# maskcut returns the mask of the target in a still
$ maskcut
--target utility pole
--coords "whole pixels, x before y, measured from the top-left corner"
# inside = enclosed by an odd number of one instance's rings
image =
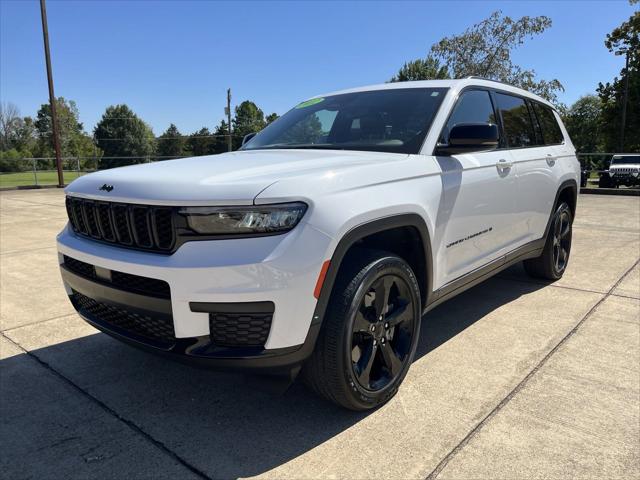
[[[52,130],[55,154],[56,156],[56,164],[58,179],[58,187],[64,187],[64,182],[62,169],[61,156],[58,132],[58,127],[56,109],[56,99],[54,93],[53,81],[51,64],[46,11],[45,0],[40,0],[41,14],[45,53],[46,66],[47,72],[50,106],[52,121]]]
[[[625,83],[623,100],[622,115],[621,124],[619,152],[622,153],[624,152],[624,143],[626,120],[626,115],[628,99],[629,77],[629,50],[627,47],[626,52],[625,71]]]
[[[226,111],[228,122],[228,151],[231,152],[232,150],[232,141],[231,118],[231,90],[230,87],[227,91],[227,104]]]

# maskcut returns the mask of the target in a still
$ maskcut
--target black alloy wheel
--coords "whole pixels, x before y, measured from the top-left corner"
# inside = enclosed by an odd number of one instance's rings
[[[386,275],[377,279],[368,289],[355,313],[351,335],[350,352],[353,374],[362,388],[373,392],[382,390],[396,379],[402,372],[411,350],[414,328],[413,302],[408,284],[397,275]]]
[[[416,352],[420,329],[421,313],[420,289],[414,273],[405,260],[393,254],[377,250],[362,249],[351,253],[336,279],[314,351],[302,369],[303,379],[312,389],[329,400],[346,408],[359,411],[373,409],[385,403],[395,395],[409,369]]]

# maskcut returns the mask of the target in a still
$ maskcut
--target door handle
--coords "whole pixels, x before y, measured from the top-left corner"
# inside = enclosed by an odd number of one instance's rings
[[[511,169],[513,164],[505,159],[500,159],[496,164],[497,169],[502,173]]]
[[[557,158],[551,154],[547,154],[546,156],[546,160],[549,166],[554,166]]]

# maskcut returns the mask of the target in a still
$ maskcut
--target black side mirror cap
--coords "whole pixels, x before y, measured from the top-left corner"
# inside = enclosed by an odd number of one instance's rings
[[[436,154],[441,155],[448,155],[491,150],[496,149],[499,145],[499,131],[497,125],[489,123],[467,123],[465,124],[457,124],[450,130],[448,144],[439,144],[436,150]]]

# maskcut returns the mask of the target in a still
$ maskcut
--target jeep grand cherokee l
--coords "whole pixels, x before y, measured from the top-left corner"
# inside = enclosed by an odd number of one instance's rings
[[[530,275],[551,280],[561,278],[568,264],[580,169],[574,149],[554,107],[538,96],[502,83],[472,77],[467,79],[396,83],[352,89],[315,97],[303,102],[251,138],[236,152],[105,170],[78,178],[65,190],[69,223],[58,237],[59,262],[66,291],[81,316],[98,329],[138,347],[211,366],[302,376],[315,391],[332,401],[355,411],[373,408],[389,400],[399,388],[415,355],[423,313],[520,260]]]

